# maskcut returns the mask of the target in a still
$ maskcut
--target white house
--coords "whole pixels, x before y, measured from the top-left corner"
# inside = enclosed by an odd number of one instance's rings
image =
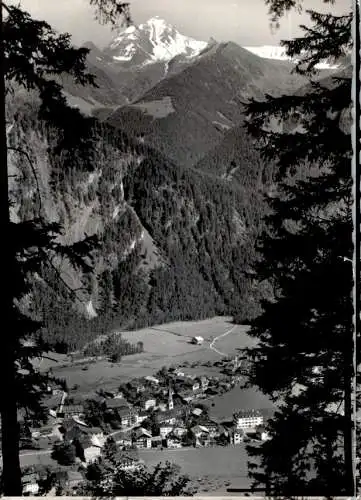
[[[151,448],[152,444],[152,434],[144,428],[140,428],[135,431],[134,445],[135,444],[137,448]]]
[[[155,408],[157,403],[156,400],[157,399],[151,398],[147,399],[145,399],[143,403],[143,406],[146,411],[151,408]]]
[[[271,438],[268,432],[266,431],[262,431],[261,434],[261,440],[264,441],[271,439]]]
[[[171,433],[173,429],[173,425],[165,424],[160,426],[160,435],[162,438],[163,439],[169,434]]]
[[[31,495],[37,496],[37,495],[39,492],[39,484],[37,483],[27,483],[29,484],[24,484],[23,489],[23,495],[28,495],[33,496]]]
[[[243,429],[247,430],[254,429],[264,423],[264,418],[262,414],[258,411],[254,410],[245,411],[241,411],[235,414],[234,415],[234,422],[237,429]]]
[[[241,444],[239,443],[243,442],[244,434],[243,430],[239,429],[240,430],[235,429],[232,434],[231,437],[232,435],[231,439],[233,444],[236,445]]]
[[[168,436],[167,437],[167,448],[181,448],[182,446],[182,442],[180,438],[172,433]]]
[[[258,428],[256,432],[258,438],[259,438],[263,441],[265,441],[271,439],[271,438],[268,431],[266,430],[264,426],[262,426]]]
[[[29,472],[29,473],[24,474],[22,478],[22,494],[25,495],[37,495],[39,491],[39,486],[38,481],[39,479],[38,474]]]
[[[100,455],[101,453],[101,448],[98,446],[93,446],[95,445],[87,447],[84,450],[84,454],[85,462],[87,463],[91,463],[95,461]]]
[[[192,343],[198,345],[199,345],[203,344],[204,340],[203,337],[199,336],[196,336],[192,338]]]
[[[206,389],[208,387],[209,383],[209,381],[207,377],[203,376],[200,377],[201,387],[202,389]]]

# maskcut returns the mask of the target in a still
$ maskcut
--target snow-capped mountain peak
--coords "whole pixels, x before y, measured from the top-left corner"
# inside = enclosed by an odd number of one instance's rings
[[[276,60],[282,60],[297,63],[298,61],[297,59],[293,59],[286,55],[286,47],[278,46],[265,45],[263,46],[248,46],[243,48],[262,58]],[[329,63],[325,61],[316,65],[316,68],[321,69],[337,69],[340,65]]]
[[[178,32],[177,29],[159,17],[152,17],[145,23],[135,26],[129,27],[117,35],[116,37],[105,50],[115,61],[137,65],[143,65],[159,61],[167,62],[179,55],[183,55],[188,58],[196,56],[207,46],[207,42],[198,41],[190,37],[185,36]]]

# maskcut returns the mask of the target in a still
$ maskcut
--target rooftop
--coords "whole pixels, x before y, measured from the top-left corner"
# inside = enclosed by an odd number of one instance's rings
[[[243,418],[257,417],[261,417],[263,416],[261,412],[262,411],[251,409],[253,410],[240,410],[233,414],[235,418],[240,418],[245,417]]]
[[[123,398],[113,398],[111,399],[106,399],[105,403],[107,408],[110,409],[115,409],[124,407],[125,408],[129,409],[129,403]]]
[[[81,481],[84,479],[82,475],[79,471],[73,471],[69,470],[71,471],[67,471],[68,480],[71,481]]]
[[[134,416],[138,415],[138,413],[135,409],[131,408],[120,408],[117,413],[119,417],[123,417]]]
[[[135,435],[137,439],[142,437],[144,436],[150,438],[152,437],[152,434],[147,430],[141,427],[137,429],[136,428]]]
[[[119,431],[118,433],[114,434],[113,435],[113,436],[115,440],[126,439],[131,439],[132,433],[132,431],[128,430],[130,431]]]
[[[84,406],[82,405],[64,405],[63,408],[63,413],[69,412],[73,413],[77,412],[82,413],[84,410]]]

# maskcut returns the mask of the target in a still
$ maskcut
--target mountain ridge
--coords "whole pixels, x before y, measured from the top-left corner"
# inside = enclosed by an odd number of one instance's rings
[[[223,138],[225,132],[242,121],[243,105],[249,98],[262,99],[266,92],[275,94],[302,86],[305,80],[297,75],[291,75],[289,66],[285,63],[281,65],[261,59],[233,42],[214,44],[176,72],[170,73],[143,94],[141,98],[117,109],[104,118],[113,126],[122,128],[130,134],[140,138],[174,162],[187,166],[195,165],[207,151]]]
[[[125,65],[142,66],[156,62],[167,62],[176,56],[182,55],[186,58],[190,58],[194,57],[207,46],[207,42],[199,41],[181,34],[176,28],[157,16],[151,18],[145,23],[136,26],[134,25],[129,27],[117,35],[113,40],[103,51],[107,55],[117,62],[125,63]]]

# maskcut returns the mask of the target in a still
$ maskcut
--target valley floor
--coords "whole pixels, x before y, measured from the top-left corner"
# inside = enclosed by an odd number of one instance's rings
[[[202,321],[177,322],[131,331],[121,332],[123,337],[133,343],[144,342],[144,352],[137,354],[123,357],[120,363],[114,364],[104,360],[84,364],[70,363],[66,356],[58,357],[59,361],[55,363],[45,359],[40,366],[45,370],[52,367],[54,375],[66,379],[69,387],[78,386],[76,392],[86,395],[91,394],[100,387],[106,388],[110,390],[116,388],[122,383],[137,377],[152,375],[163,366],[180,365],[185,362],[192,366],[194,374],[208,375],[208,368],[200,365],[206,362],[214,362],[220,359],[225,355],[235,355],[237,350],[250,346],[254,341],[247,334],[248,326],[240,325],[232,325],[230,317],[216,317]],[[203,345],[194,345],[190,343],[191,337],[201,336],[205,339]],[[210,372],[215,371],[211,367]]]
[[[66,380],[70,389],[71,395],[79,401],[95,395],[96,391],[100,389],[117,392],[121,384],[128,381],[155,374],[160,368],[173,366],[184,371],[189,377],[204,376],[210,380],[222,377],[224,366],[233,362],[224,357],[236,358],[239,351],[254,344],[254,340],[247,334],[249,327],[242,325],[234,325],[229,317],[217,317],[206,320],[194,322],[176,322],[133,331],[121,332],[123,337],[133,343],[144,342],[144,352],[137,354],[123,357],[120,363],[111,363],[105,360],[74,362],[68,357],[49,354],[50,359],[44,358],[40,363],[41,369],[46,370],[51,367],[55,376]],[[154,449],[138,450],[139,458],[147,465],[152,466],[160,462],[169,461],[180,465],[182,473],[189,475],[196,486],[199,494],[226,494],[227,488],[250,488],[250,481],[247,476],[247,455],[244,443],[235,446],[232,442],[226,446],[192,447]],[[267,397],[255,389],[243,389],[237,381],[225,391],[217,391],[212,395],[200,394],[199,401],[209,408],[209,417],[219,423],[229,420],[235,412],[241,410],[272,410],[273,405]],[[56,465],[51,456],[50,444],[45,449],[22,452],[21,467],[33,465]],[[200,346],[191,343],[192,337],[201,336],[204,340]]]
[[[222,496],[228,487],[233,487],[246,488],[250,486],[250,481],[247,476],[247,455],[244,444],[237,446],[197,448],[158,450],[139,450],[139,456],[148,466],[153,466],[160,462],[170,461],[181,466],[182,473],[189,475],[199,487],[198,494],[222,492]]]

